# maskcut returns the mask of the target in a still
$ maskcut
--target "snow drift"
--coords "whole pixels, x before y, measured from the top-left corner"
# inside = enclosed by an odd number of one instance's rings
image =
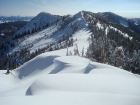
[[[94,105],[92,104],[101,105],[133,105],[131,104],[139,105],[140,101],[140,90],[139,92],[140,84],[140,77],[124,70],[111,66],[104,64],[102,64],[88,60],[88,59],[77,56],[65,56],[66,49],[58,50],[59,51],[48,52],[40,55],[36,57],[22,66],[13,71],[11,75],[4,75],[5,71],[0,71],[0,79],[6,81],[1,81],[0,84],[2,88],[0,88],[0,103],[6,105],[24,104],[29,105],[33,104],[36,105],[40,104],[43,105],[49,104],[50,105],[58,104],[59,105]]]

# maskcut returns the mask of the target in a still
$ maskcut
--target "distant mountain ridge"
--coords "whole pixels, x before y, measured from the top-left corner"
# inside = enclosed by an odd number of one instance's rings
[[[136,19],[131,19],[125,18],[114,13],[110,12],[104,12],[102,13],[98,13],[95,15],[99,16],[107,21],[112,24],[117,25],[115,26],[119,25],[123,26],[132,30],[133,31],[137,32],[136,33],[140,34],[140,29],[137,25],[140,21]]]
[[[0,23],[12,22],[19,21],[29,21],[34,17],[32,16],[0,16]]]
[[[88,12],[90,15],[94,15],[95,17],[103,19],[109,23],[117,27],[118,26],[122,26],[128,28],[133,31],[139,34],[140,34],[140,27],[137,26],[140,25],[140,20],[139,18],[133,19],[131,19],[125,18],[114,13],[110,12],[104,12],[94,13],[86,11],[84,12]],[[20,34],[25,33],[23,32],[30,33],[28,32],[32,33],[32,31],[37,31],[54,23],[57,22],[65,17],[67,16],[65,16],[51,15],[51,14],[44,12],[39,13],[36,17],[35,17],[25,26],[16,33],[16,34]],[[66,15],[69,16],[71,15]]]
[[[0,26],[0,40],[4,40],[4,38],[10,36],[8,37],[13,36],[13,34],[23,27],[25,25],[29,22],[27,21],[16,21],[14,22],[1,23]]]

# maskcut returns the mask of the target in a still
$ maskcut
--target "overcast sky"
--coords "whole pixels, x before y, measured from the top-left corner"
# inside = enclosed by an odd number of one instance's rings
[[[24,16],[35,16],[39,13],[44,11],[52,14],[61,15],[74,14],[80,11],[84,10],[93,12],[97,13],[98,12],[112,12],[125,17],[139,17],[140,19],[140,0],[0,0],[0,15],[9,16],[13,16],[17,15]]]

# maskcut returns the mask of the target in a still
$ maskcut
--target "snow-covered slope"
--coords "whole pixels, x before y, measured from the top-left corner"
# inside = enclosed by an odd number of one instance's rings
[[[42,12],[40,13],[35,17],[26,25],[18,31],[17,30],[16,34],[23,34],[25,32],[30,32],[31,33],[34,29],[34,31],[37,30],[35,31],[42,29],[44,27],[46,27],[52,24],[53,24],[61,19],[61,17],[56,15],[52,15],[48,13]]]
[[[26,32],[30,31],[30,33],[33,29],[37,29],[40,27],[42,28],[44,25],[49,24],[48,27],[46,27],[43,29],[39,31],[26,36],[20,40],[19,39],[19,43],[17,43],[15,47],[12,51],[22,49],[31,45],[33,45],[34,46],[30,48],[32,52],[40,48],[42,48],[52,43],[52,42],[56,42],[62,38],[64,36],[73,36],[73,34],[80,31],[80,30],[91,31],[88,27],[88,23],[96,22],[94,21],[98,19],[97,26],[97,27],[102,29],[104,28],[103,26],[104,24],[100,22],[97,17],[97,15],[103,16],[101,17],[104,18],[109,19],[111,18],[110,22],[120,22],[124,25],[128,25],[123,23],[127,23],[127,21],[126,19],[116,15],[112,13],[101,13],[95,14],[90,12],[82,11],[72,16],[66,16],[62,17],[49,14],[44,12],[39,14],[26,25],[17,32],[17,34]],[[126,37],[129,37],[129,35],[125,33],[118,29],[108,25],[107,27],[106,30],[106,35],[107,33],[109,28],[108,27],[110,27],[113,29],[114,29]],[[91,21],[88,20],[88,18],[91,18]],[[96,17],[95,17],[92,15],[96,15]],[[87,17],[87,19],[84,18]],[[129,38],[132,39],[132,37]],[[84,14],[86,15],[83,15]]]
[[[134,21],[136,25],[140,25],[140,18],[134,18],[130,19],[130,20]]]
[[[9,105],[16,105],[14,104],[23,105],[32,105],[30,104],[37,105],[39,104],[44,105],[48,104],[51,105],[94,105],[92,104],[101,105],[139,105],[140,101],[140,90],[139,92],[140,84],[140,77],[129,72],[122,70],[118,68],[103,64],[98,63],[96,62],[92,62],[88,59],[77,56],[65,56],[66,52],[66,49],[58,50],[59,51],[48,52],[40,55],[36,57],[22,66],[11,72],[13,74],[5,75],[5,71],[0,71],[0,80],[4,80],[0,82],[0,104]],[[73,51],[73,46],[69,50]]]
[[[83,17],[83,16],[82,12],[80,12],[76,14],[75,15],[66,17],[65,19],[61,20],[56,23],[51,25],[45,29],[43,30],[30,35],[30,37],[28,34],[24,40],[21,40],[19,44],[15,47],[13,51],[17,50],[22,49],[31,45],[33,45],[33,48],[32,46],[31,51],[33,51],[39,48],[42,48],[52,43],[53,42],[55,42],[59,40],[63,37],[63,35],[67,36],[71,36],[77,33],[77,32],[80,34],[83,34],[78,32],[80,31],[81,32],[85,32],[85,37],[88,37],[87,33],[89,33],[89,30],[85,21]],[[29,26],[31,29],[34,21],[34,18],[30,23],[25,26],[26,27],[25,30],[27,27],[27,30]],[[47,21],[51,23],[51,22],[52,21],[56,21],[52,18],[49,19],[53,19],[51,21],[50,20],[47,19]],[[23,30],[25,28],[23,27],[22,29],[17,32],[19,32]],[[44,14],[40,13],[43,15],[47,15],[43,13]],[[76,37],[79,38],[80,38],[80,36]],[[35,17],[35,20],[37,17],[39,16]],[[55,17],[55,19],[59,19],[57,18]],[[44,24],[42,21],[41,22]],[[86,38],[85,40],[87,40]]]
[[[45,22],[43,24],[43,20],[50,22],[56,21],[55,23],[51,24],[43,29],[34,33],[25,35],[21,35],[21,37],[14,38],[16,37],[11,38],[11,46],[13,42],[14,43],[14,47],[13,47],[8,50],[11,55],[13,54],[13,56],[11,59],[9,58],[12,62],[15,61],[16,61],[15,65],[19,65],[18,66],[27,61],[29,60],[25,58],[27,58],[40,49],[43,49],[43,51],[43,52],[48,51],[49,51],[48,46],[50,46],[52,43],[56,45],[50,47],[54,47],[53,48],[57,46],[58,42],[64,38],[64,36],[67,37],[73,37],[75,43],[76,39],[80,44],[77,46],[80,48],[80,52],[82,48],[86,49],[84,53],[86,54],[87,48],[89,46],[91,38],[88,38],[95,34],[94,31],[94,30],[99,31],[99,29],[104,30],[105,28],[105,32],[102,32],[106,35],[110,32],[110,28],[111,29],[115,30],[115,32],[119,33],[125,38],[129,38],[131,41],[133,38],[134,37],[129,35],[131,34],[125,33],[125,32],[114,27],[109,24],[101,22],[103,21],[93,15],[93,13],[85,12],[86,11],[82,11],[72,16],[65,16],[61,17],[52,15],[47,13],[41,13],[36,17],[32,20],[20,30],[17,32],[24,32],[25,29],[33,28],[34,26],[34,22],[39,24],[41,27]],[[26,54],[21,54],[15,58],[14,58],[16,54],[14,53],[17,51],[19,52],[23,50],[24,49],[26,49],[30,52]],[[7,67],[8,63],[5,67],[6,69]],[[45,47],[47,47],[45,50],[44,50]],[[59,20],[57,19],[62,18]],[[60,43],[63,44],[63,43],[64,42]],[[37,55],[36,53],[35,57]],[[42,20],[41,18],[42,16]],[[91,25],[91,29],[90,27]]]
[[[127,19],[115,14],[111,12],[102,12],[104,13],[99,13],[97,14],[108,20],[111,22],[117,23],[122,25],[126,27],[129,27],[129,24]]]
[[[131,20],[118,15],[111,12],[106,12],[100,13],[100,12],[96,14],[96,16],[100,16],[99,17],[104,19],[109,22],[109,23],[123,26],[128,28],[132,30],[137,33],[140,33],[140,28],[136,26],[138,25],[135,23],[135,22]]]

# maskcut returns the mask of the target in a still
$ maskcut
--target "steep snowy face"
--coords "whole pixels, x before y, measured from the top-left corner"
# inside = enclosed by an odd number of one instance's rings
[[[40,13],[34,18],[26,25],[17,32],[16,34],[24,34],[22,33],[28,32],[32,33],[33,30],[36,31],[43,29],[44,27],[48,27],[50,25],[55,23],[61,19],[61,16],[52,15],[48,13],[42,12]]]
[[[83,17],[84,12],[82,11],[80,11],[80,12],[73,16],[74,20],[75,23],[76,21],[76,25],[77,24],[79,29],[83,28],[87,28],[87,26],[84,16]]]

